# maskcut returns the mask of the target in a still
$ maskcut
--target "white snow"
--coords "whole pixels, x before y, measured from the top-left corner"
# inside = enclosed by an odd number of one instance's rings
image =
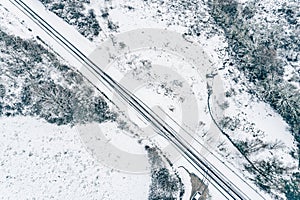
[[[0,118],[0,158],[1,162],[0,169],[0,195],[1,199],[72,199],[106,199],[104,200],[120,199],[120,195],[123,199],[147,199],[147,197],[150,181],[150,176],[146,174],[133,175],[119,172],[103,166],[94,160],[84,147],[76,130],[67,126],[60,126],[54,125],[29,117],[16,117],[12,118]]]
[[[119,199],[120,195],[125,199],[146,199],[149,180],[148,175],[130,175],[111,171],[95,162],[82,146],[78,137],[70,127],[58,127],[30,118],[9,118],[0,120],[2,129],[0,147],[3,152],[1,156],[6,163],[2,166],[0,192],[9,195],[15,194],[14,198],[21,199],[20,192],[41,197],[45,191],[46,196],[57,195],[71,199],[80,197],[90,199]],[[109,15],[120,27],[119,32],[124,32],[139,28],[166,28],[167,21],[160,21],[152,17],[155,13],[154,10],[146,10],[143,4],[138,1],[91,1],[90,8],[94,9],[105,32],[92,43],[77,32],[75,28],[68,25],[61,19],[52,13],[48,12],[37,0],[27,0],[26,2],[40,15],[67,38],[86,55],[90,55],[102,41],[117,33],[110,31],[99,17],[101,8],[108,4],[115,8]],[[285,148],[277,152],[276,156],[288,165],[297,165],[288,153],[290,149],[295,148],[293,137],[287,130],[287,126],[283,119],[264,103],[253,102],[247,94],[241,94],[236,101],[229,102],[231,106],[226,110],[226,114],[233,116],[237,113],[243,111],[247,120],[254,123],[256,128],[264,131],[263,141],[269,142],[278,140],[284,144]],[[100,88],[109,93],[96,77],[82,68],[82,64],[75,59],[27,17],[7,1],[1,2],[10,12],[1,11],[3,17],[13,19],[17,16],[24,21],[25,26],[18,25],[18,20],[13,20],[12,24],[6,23],[2,25],[13,33],[23,38],[30,38],[38,35],[67,61],[96,83]],[[222,61],[217,51],[226,47],[222,36],[216,36],[208,39],[202,34],[199,41],[212,60],[214,66],[221,66]],[[233,182],[244,190],[249,187],[232,172],[221,163],[229,161],[213,152],[221,161],[217,160],[213,155],[206,152],[206,158]],[[127,136],[117,137],[119,133],[115,133],[109,136],[113,144],[132,153],[142,153],[142,149],[135,146],[131,149],[127,148],[132,145]],[[233,171],[242,177],[240,158],[233,158],[229,164]],[[223,73],[224,87],[228,88],[232,87],[239,88],[243,86],[233,84]],[[223,199],[219,192],[210,184],[209,189],[213,199]],[[168,26],[168,29],[182,33],[187,29],[181,25]],[[193,169],[183,158],[174,164],[178,166],[183,165],[193,172]],[[227,141],[225,145],[233,157],[239,154]],[[56,156],[59,152],[63,152],[67,150],[72,152],[73,156],[69,157]],[[125,12],[124,7],[125,3],[136,8],[134,12]],[[236,138],[244,139],[253,137],[237,131]],[[14,174],[19,177],[13,181],[6,181],[7,174]],[[215,129],[218,136],[216,140],[218,144],[226,139]],[[66,179],[58,178],[57,183],[53,184],[54,177],[65,173]],[[136,93],[147,100],[149,93],[142,91]],[[268,158],[269,152],[262,152],[256,157]],[[260,198],[250,189],[248,195],[256,199]],[[134,121],[139,121],[130,111],[128,116]],[[107,125],[104,129],[111,131],[114,125]],[[27,151],[32,151],[33,155],[28,159]],[[40,186],[40,190],[34,192],[33,188]],[[197,148],[202,149],[197,143],[192,145]],[[94,180],[95,175],[99,175],[100,179]],[[172,103],[166,101],[162,107]],[[30,27],[32,32],[28,31],[26,27]],[[247,0],[240,0],[242,4]],[[7,135],[13,131],[14,135]],[[215,150],[215,145],[210,149]],[[212,144],[207,143],[208,148]],[[61,189],[61,195],[57,192]],[[160,59],[159,64],[164,62]],[[270,198],[265,194],[266,199]],[[160,102],[150,102],[156,104]],[[121,141],[126,141],[124,145]],[[16,155],[17,160],[13,159]],[[24,148],[25,152],[21,153]],[[201,109],[205,109],[205,105]]]

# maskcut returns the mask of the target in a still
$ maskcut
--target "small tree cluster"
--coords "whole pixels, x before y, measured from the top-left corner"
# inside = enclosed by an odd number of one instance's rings
[[[65,1],[51,0],[40,0],[46,7],[46,8],[54,13],[65,21],[69,24],[76,27],[79,32],[84,36],[90,40],[93,40],[94,37],[99,35],[101,29],[95,15],[94,10],[91,9],[86,12],[86,10],[84,6],[84,3],[88,3],[89,5],[90,1],[88,0],[80,0],[76,1],[70,0]]]
[[[173,174],[170,170],[166,168],[165,164],[162,159],[157,150],[154,148],[147,147],[146,149],[148,152],[149,161],[151,168],[151,183],[150,187],[149,200],[174,200],[178,198],[178,196],[183,194],[182,187],[181,179],[175,174]]]

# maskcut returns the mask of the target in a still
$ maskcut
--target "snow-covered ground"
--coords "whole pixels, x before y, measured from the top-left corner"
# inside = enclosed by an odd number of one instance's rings
[[[149,191],[150,178],[148,174],[135,176],[130,174],[122,173],[105,166],[98,162],[87,152],[75,127],[53,125],[37,119],[29,117],[2,118],[0,121],[0,155],[1,159],[0,174],[0,198],[5,199],[95,199],[147,199],[148,189]]]
[[[176,32],[180,35],[189,32],[190,22],[194,15],[192,11],[182,8],[192,6],[185,2],[179,7],[177,1],[170,1],[165,4],[160,1],[150,3],[137,1],[93,1],[89,4],[84,4],[87,9],[94,9],[102,31],[92,42],[83,36],[73,27],[48,10],[38,0],[27,0],[26,3],[84,53],[97,62],[112,76],[121,82],[157,112],[164,120],[169,115],[195,132],[195,137],[206,145],[220,160],[210,154],[199,145],[194,144],[206,157],[233,181],[229,174],[236,176],[232,171],[244,178],[254,179],[254,175],[245,171],[244,165],[246,161],[241,154],[216,127],[212,128],[206,101],[207,97],[205,72],[193,65],[198,60],[186,59],[188,57],[180,47],[181,40],[174,41],[179,47],[173,54],[168,51],[173,44],[170,38],[166,47],[158,50],[152,47],[160,44],[155,36],[150,38],[140,47],[134,43],[140,39],[137,31],[150,29]],[[90,156],[86,150],[87,142],[80,140],[79,136],[91,136],[79,131],[83,128],[58,127],[30,118],[1,118],[0,123],[6,128],[1,130],[1,146],[4,152],[2,156],[9,163],[3,166],[2,180],[11,179],[0,187],[9,198],[19,198],[17,191],[28,191],[28,195],[50,198],[52,194],[56,200],[65,197],[72,199],[120,199],[120,195],[125,199],[146,199],[150,183],[149,174],[131,174],[115,171],[101,165],[95,157]],[[273,158],[281,162],[283,167],[292,168],[279,178],[288,178],[292,172],[297,172],[298,161],[290,153],[297,150],[297,146],[282,117],[273,110],[265,103],[259,101],[246,93],[244,84],[234,82],[233,67],[223,68],[223,61],[227,59],[226,52],[227,45],[222,31],[216,28],[212,22],[203,1],[199,12],[201,19],[199,23],[202,29],[197,38],[187,34],[183,38],[188,43],[195,43],[205,52],[207,65],[219,73],[218,77],[223,87],[214,87],[217,94],[234,89],[237,94],[229,98],[215,99],[212,110],[217,122],[222,122],[227,117],[240,120],[234,130],[224,126],[225,130],[234,141],[248,142],[257,139],[266,146],[256,151],[248,157],[252,162],[267,161]],[[88,78],[115,102],[119,101],[94,75],[89,72],[73,57],[9,2],[1,2],[1,26],[11,33],[26,39],[38,36],[66,61]],[[148,160],[141,144],[136,143],[137,139],[127,135],[126,131],[120,131],[113,122],[90,127],[100,130],[106,134],[105,141],[126,153],[143,155],[143,159]],[[151,140],[164,150],[168,145],[164,139],[149,130],[148,125],[121,102],[119,106],[128,117],[140,127],[138,139]],[[185,166],[192,172],[192,167],[182,158],[178,159],[178,154],[173,160],[172,150],[165,152],[169,156],[175,167]],[[183,118],[186,111],[193,114],[193,109],[198,116],[197,123],[191,124]],[[185,199],[189,197],[191,187],[188,179],[181,169],[178,169],[186,186]],[[196,100],[191,105],[199,107],[182,108],[182,97]],[[208,183],[211,199],[222,199],[219,193]],[[192,92],[183,93],[177,83],[181,79]],[[291,77],[296,69],[287,67],[285,71],[286,79]],[[108,26],[111,21],[119,28],[113,29]],[[260,190],[248,179],[246,181],[256,190]],[[43,188],[36,193],[32,192],[33,188],[38,187]],[[226,162],[232,170],[227,169],[221,162]],[[171,5],[178,6],[179,10],[175,11]],[[170,85],[174,79],[178,80],[176,84]],[[168,77],[168,70],[174,70]],[[108,131],[115,134],[107,136]],[[268,195],[261,192],[267,200]],[[122,133],[124,137],[116,137]],[[58,183],[53,186],[54,179]],[[150,94],[156,88],[156,93]],[[159,70],[167,66],[166,70]],[[11,136],[10,132],[17,133]]]

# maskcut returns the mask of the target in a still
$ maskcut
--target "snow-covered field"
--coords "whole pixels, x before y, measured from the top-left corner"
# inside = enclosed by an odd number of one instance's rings
[[[1,162],[0,173],[0,194],[1,199],[101,199],[120,199],[120,196],[125,199],[147,199],[147,194],[149,189],[150,179],[148,174],[136,176],[129,174],[119,172],[103,165],[95,160],[86,150],[75,127],[53,125],[35,118],[29,117],[16,117],[12,118],[1,118],[0,124],[1,128],[0,137]]]

